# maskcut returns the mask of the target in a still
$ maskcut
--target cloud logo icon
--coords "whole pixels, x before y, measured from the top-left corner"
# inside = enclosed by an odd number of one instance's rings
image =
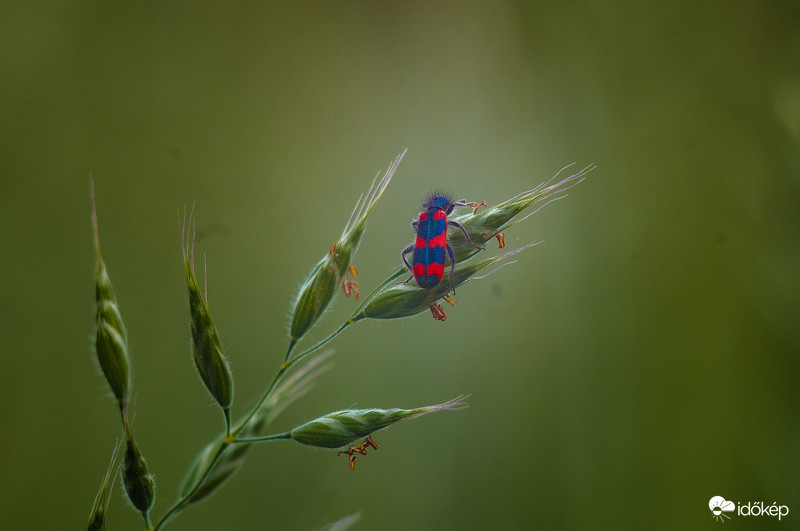
[[[714,496],[709,501],[709,508],[712,512],[712,516],[715,520],[724,522],[724,518],[730,519],[730,516],[723,513],[729,512],[733,512],[736,508],[734,503],[726,500],[720,496]]]

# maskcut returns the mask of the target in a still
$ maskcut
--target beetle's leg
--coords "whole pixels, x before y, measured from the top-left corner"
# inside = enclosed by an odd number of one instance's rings
[[[450,280],[453,291],[453,295],[455,295],[454,271],[455,267],[455,260],[454,253],[450,245],[447,243],[447,249],[451,262]]]
[[[413,244],[402,250],[401,257],[405,265],[413,274],[405,281],[401,284],[406,284],[414,277],[413,272],[413,268],[406,259],[405,255],[412,251],[414,248]]]
[[[453,206],[458,206],[469,207],[473,209],[473,214],[475,214],[479,207],[487,205],[485,201],[479,203],[475,202],[468,202],[464,199],[463,199],[453,203]]]
[[[414,250],[416,244],[412,244],[405,248],[401,253],[401,257],[405,265],[412,273],[412,275],[402,284],[406,284],[413,278],[413,268],[406,259],[405,255]],[[412,221],[412,226],[416,232],[419,224],[418,220]]]
[[[448,219],[448,225],[452,225],[460,229],[463,233],[467,242],[472,246],[477,249],[481,250],[485,250],[485,247],[482,247],[474,243],[469,236],[465,229],[460,223]]]
[[[415,245],[413,244],[407,247],[402,251],[401,256],[402,259],[405,265],[409,270],[413,272],[413,268],[412,267],[406,259],[405,255],[414,250]]]

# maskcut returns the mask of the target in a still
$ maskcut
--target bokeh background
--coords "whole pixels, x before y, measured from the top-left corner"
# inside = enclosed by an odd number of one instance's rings
[[[366,293],[399,264],[399,251],[412,240],[409,224],[427,190],[441,187],[461,197],[494,203],[533,187],[570,162],[599,165],[571,194],[506,233],[509,247],[545,239],[511,266],[462,288],[445,324],[424,315],[400,321],[360,323],[335,340],[335,368],[275,422],[276,432],[332,410],[354,406],[412,407],[471,393],[469,410],[424,417],[377,434],[380,447],[350,472],[343,457],[284,441],[252,451],[244,470],[212,499],[186,511],[168,529],[314,529],[360,510],[358,529],[713,529],[708,498],[786,504],[792,511],[779,528],[800,528],[800,392],[800,4],[792,0],[639,3],[587,0],[511,2],[4,2],[0,8],[0,404],[0,529],[76,529],[84,525],[119,430],[118,416],[89,350],[93,318],[93,259],[88,181],[95,180],[103,250],[130,335],[138,439],[158,482],[156,520],[171,502],[192,456],[220,429],[220,419],[192,366],[176,212],[195,203],[199,229],[211,229],[197,247],[207,258],[209,299],[236,378],[235,413],[254,401],[283,359],[290,302],[307,271],[338,236],[360,192],[406,146],[410,151],[372,217],[356,261]],[[125,506],[117,489],[109,515],[109,529],[142,529],[140,518]],[[350,313],[355,303],[341,297],[309,339],[320,339]],[[728,528],[778,528],[776,519],[733,517]]]

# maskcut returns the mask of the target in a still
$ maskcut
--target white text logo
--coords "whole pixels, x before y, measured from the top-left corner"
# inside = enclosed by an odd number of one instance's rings
[[[770,504],[762,502],[752,502],[736,504],[723,498],[722,496],[714,496],[709,501],[709,508],[712,513],[712,518],[723,523],[732,518],[728,513],[733,513],[739,516],[750,516],[757,517],[761,516],[774,517],[778,517],[779,522],[783,516],[789,515],[789,508],[785,505],[778,505],[777,501]]]

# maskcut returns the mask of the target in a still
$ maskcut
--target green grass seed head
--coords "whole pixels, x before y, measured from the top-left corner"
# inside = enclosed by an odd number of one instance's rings
[[[442,404],[411,409],[394,408],[390,409],[352,409],[333,412],[301,425],[290,431],[291,438],[300,443],[307,445],[326,448],[338,448],[346,446],[377,431],[403,420],[407,420],[438,411],[460,409],[466,407],[466,396],[462,395]]]
[[[107,382],[119,405],[123,410],[127,403],[129,394],[130,381],[128,351],[127,342],[125,338],[124,331],[114,327],[114,323],[103,318],[98,311],[94,342],[97,359]],[[98,302],[98,306],[107,304],[108,301]]]
[[[445,266],[445,274],[439,284],[433,289],[420,289],[413,280],[406,283],[393,282],[393,278],[400,278],[405,269],[392,275],[359,308],[350,321],[355,322],[365,318],[380,319],[395,319],[414,315],[430,309],[438,319],[444,320],[443,310],[436,303],[452,290],[467,281],[483,268],[503,260],[532,245],[528,244],[518,249],[475,262],[464,264],[468,260],[481,252],[466,240],[462,231],[452,226],[448,231],[448,243],[453,250],[458,268],[454,271],[452,284],[449,277],[451,262],[448,256]],[[557,180],[563,169],[547,181],[532,189],[521,193],[496,205],[476,209],[472,212],[453,217],[452,220],[462,225],[470,239],[476,245],[483,245],[506,229],[530,216],[551,201],[558,199],[555,195],[564,192],[582,180],[595,166],[589,166],[563,179]],[[543,203],[538,208],[521,218],[516,217],[534,204]]]
[[[297,342],[302,338],[319,319],[332,301],[339,287],[345,280],[345,276],[350,268],[362,237],[365,231],[367,218],[387,187],[406,151],[404,150],[389,167],[380,180],[376,177],[366,195],[360,197],[339,239],[332,244],[328,252],[314,267],[303,283],[295,300],[291,315],[290,334],[290,343],[286,358],[288,358]]]
[[[314,267],[302,285],[295,301],[290,328],[290,339],[291,347],[299,341],[324,313],[334,296],[344,273],[340,269],[337,263],[342,257],[342,249],[337,252],[334,248],[329,254],[321,259]]]
[[[105,518],[113,486],[119,467],[117,459],[120,450],[123,443],[120,438],[115,445],[109,465],[95,499],[86,527],[87,531],[103,531],[105,528]]]
[[[230,426],[230,409],[233,399],[233,381],[228,362],[217,331],[211,316],[206,297],[201,293],[194,270],[193,253],[193,244],[194,230],[192,226],[192,214],[184,225],[181,236],[181,240],[189,298],[191,321],[192,350],[195,365],[207,389],[223,410],[227,425]]]
[[[128,400],[130,389],[130,376],[127,334],[119,309],[112,284],[105,264],[102,258],[100,249],[97,217],[94,198],[93,183],[91,188],[92,218],[97,259],[96,270],[96,316],[94,340],[95,353],[100,367],[109,386],[119,405],[120,410],[124,412]]]
[[[467,261],[478,252],[466,239],[461,230],[451,230],[447,238],[455,253],[457,267],[450,282],[448,261],[447,276],[433,289],[427,290],[400,282],[407,274],[405,268],[398,268],[358,308],[339,330],[315,347],[289,359],[295,345],[315,324],[328,307],[340,285],[348,295],[358,282],[346,279],[348,272],[357,277],[352,261],[364,233],[367,218],[388,185],[404,155],[404,150],[379,181],[375,179],[366,195],[359,199],[340,237],[316,265],[303,283],[294,304],[290,329],[290,345],[283,366],[257,406],[235,431],[231,430],[230,409],[233,398],[233,383],[227,359],[209,311],[206,290],[201,291],[194,271],[192,215],[183,226],[181,240],[189,295],[194,363],[206,387],[225,412],[227,429],[203,448],[191,465],[180,488],[180,500],[154,528],[158,529],[183,508],[212,494],[241,468],[247,452],[254,443],[291,439],[303,444],[325,448],[344,448],[366,438],[361,444],[339,452],[349,455],[352,470],[356,454],[365,455],[368,448],[378,448],[371,434],[393,424],[433,412],[466,407],[465,395],[441,404],[410,409],[350,409],[329,413],[286,432],[269,435],[259,435],[287,405],[305,393],[317,375],[326,370],[325,355],[316,356],[290,378],[280,381],[284,371],[322,346],[347,326],[362,319],[391,319],[409,316],[431,309],[437,319],[444,320],[444,312],[436,301],[442,298],[455,305],[447,296],[452,289],[472,279],[480,279],[503,266],[498,263],[533,244],[481,260]],[[105,265],[101,257],[92,189],[93,217],[97,254],[97,321],[95,345],[101,368],[123,412],[125,439],[121,445],[123,486],[131,504],[142,513],[147,528],[153,529],[148,517],[155,499],[155,485],[145,460],[134,438],[126,415],[130,384],[127,335]],[[497,235],[501,250],[504,246],[502,231],[533,214],[582,179],[595,166],[591,165],[579,172],[555,182],[561,172],[545,183],[492,207],[451,219],[462,224],[471,241],[481,246]],[[105,504],[93,508],[87,529],[102,529],[105,521]],[[542,204],[526,215],[518,216],[537,202]],[[105,499],[108,474],[98,498]],[[491,264],[490,273],[476,274]]]
[[[142,513],[146,522],[150,519],[148,515],[155,499],[155,485],[153,476],[149,472],[147,464],[130,430],[126,429],[126,437],[122,468],[123,483],[125,492],[132,506]]]
[[[590,165],[581,170],[560,180],[556,180],[566,168],[561,170],[548,180],[536,187],[521,193],[499,204],[482,208],[476,212],[465,214],[452,218],[464,227],[471,240],[476,244],[480,245],[485,243],[506,229],[532,215],[552,201],[561,198],[554,195],[565,192],[580,182],[596,166]],[[459,230],[449,231],[448,239],[458,262],[463,261],[479,252],[465,240],[463,233]],[[531,206],[542,203],[538,208],[521,218],[516,217]]]
[[[407,283],[390,281],[396,274],[385,281],[382,287],[364,303],[350,320],[356,322],[366,318],[373,319],[394,319],[412,316],[429,309],[436,301],[445,297],[453,289],[453,284],[457,287],[463,284],[486,267],[500,262],[533,245],[529,244],[517,249],[464,265],[456,269],[453,274],[453,283],[450,283],[449,268],[440,283],[433,289],[420,289],[412,280]]]

